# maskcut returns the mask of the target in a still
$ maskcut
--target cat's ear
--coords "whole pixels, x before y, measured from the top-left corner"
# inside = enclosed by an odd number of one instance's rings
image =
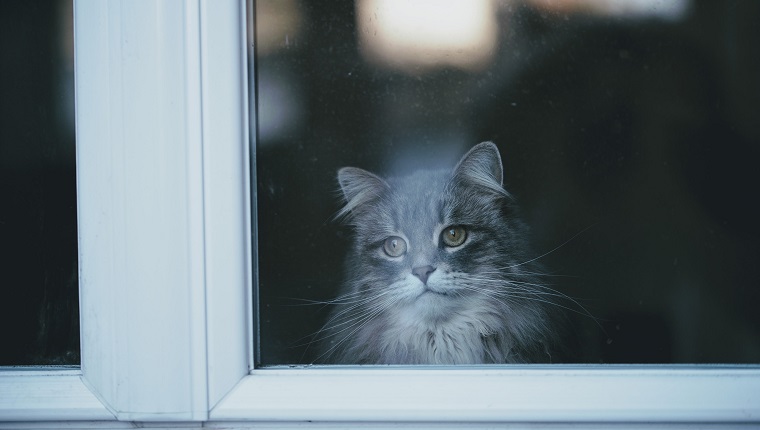
[[[460,181],[482,187],[488,190],[504,196],[509,196],[502,186],[503,182],[503,168],[498,149],[492,142],[482,142],[474,147],[463,156],[454,170],[453,177],[454,181]]]
[[[372,173],[362,169],[353,167],[345,167],[338,170],[338,180],[341,190],[346,201],[346,205],[342,208],[338,214],[339,217],[347,214],[359,206],[373,200],[378,197],[385,191],[390,188],[385,181]]]

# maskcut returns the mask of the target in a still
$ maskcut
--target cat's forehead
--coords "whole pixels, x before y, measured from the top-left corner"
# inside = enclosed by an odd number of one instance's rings
[[[444,190],[449,179],[450,173],[446,171],[438,171],[420,170],[408,175],[399,177],[392,177],[387,180],[390,186],[392,198],[399,199],[417,199],[434,194],[441,194]]]
[[[416,226],[421,227],[429,227],[444,221],[445,197],[446,188],[449,177],[449,172],[443,171],[419,171],[403,177],[389,179],[390,192],[388,197],[389,209],[389,215],[393,215],[393,221],[400,227]]]

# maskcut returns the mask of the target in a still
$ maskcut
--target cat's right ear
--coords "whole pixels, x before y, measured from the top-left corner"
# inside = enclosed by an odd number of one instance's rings
[[[346,204],[339,212],[337,216],[340,217],[346,215],[360,206],[377,198],[390,188],[384,180],[370,172],[359,168],[351,167],[345,167],[338,170],[338,181],[345,200]]]
[[[454,170],[453,177],[453,181],[472,184],[496,194],[508,197],[509,195],[503,187],[503,167],[498,149],[494,143],[490,142],[483,142],[476,145],[464,155]]]

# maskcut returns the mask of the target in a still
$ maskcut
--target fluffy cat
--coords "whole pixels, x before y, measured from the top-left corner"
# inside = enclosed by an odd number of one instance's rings
[[[332,302],[335,307],[323,331],[321,361],[328,363],[355,364],[458,364],[550,362],[558,339],[555,317],[557,309],[549,309],[556,292],[540,284],[534,259],[528,256],[523,224],[515,217],[514,201],[502,185],[502,165],[498,150],[492,142],[484,142],[473,147],[452,170],[419,171],[409,176],[384,178],[359,168],[347,167],[338,170],[338,180],[347,205],[338,213],[347,219],[354,231],[353,244],[348,256],[342,294]]]

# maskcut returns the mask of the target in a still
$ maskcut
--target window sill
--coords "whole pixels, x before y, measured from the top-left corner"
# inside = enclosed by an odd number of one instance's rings
[[[760,368],[753,366],[560,366],[485,367],[448,369],[395,367],[267,369],[256,370],[242,380],[211,413],[211,420],[366,422],[533,422],[556,423],[746,423],[760,420]]]
[[[211,411],[209,424],[227,426],[253,422],[300,426],[306,421],[339,426],[360,423],[376,423],[418,425],[425,423],[440,425],[459,423],[552,423],[560,425],[575,423],[663,425],[697,423],[724,424],[760,422],[760,366],[544,366],[443,368],[434,367],[330,367],[257,369],[247,376]],[[114,415],[91,393],[79,371],[14,370],[0,372],[0,422],[40,422],[87,422],[95,426],[116,424]]]

